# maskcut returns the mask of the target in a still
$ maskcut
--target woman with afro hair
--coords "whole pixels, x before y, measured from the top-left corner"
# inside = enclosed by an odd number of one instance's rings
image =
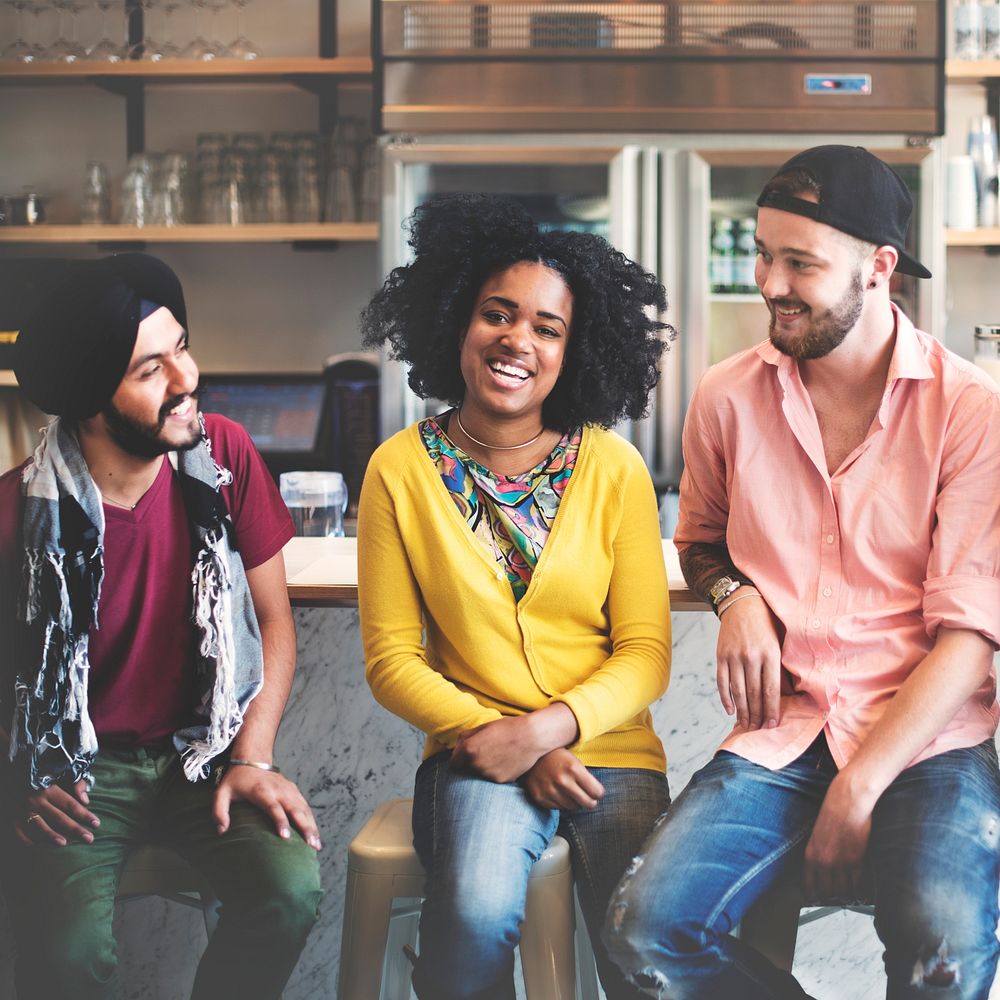
[[[569,841],[579,894],[608,1000],[640,996],[608,959],[598,936],[611,892],[669,802],[662,745],[653,730],[648,706],[666,690],[670,664],[669,604],[654,489],[639,453],[608,427],[644,413],[669,328],[654,317],[666,307],[664,290],[654,277],[591,233],[542,232],[519,206],[490,196],[447,197],[419,207],[409,222],[413,262],[394,269],[361,316],[366,345],[382,345],[409,367],[409,384],[420,397],[447,401],[450,408],[401,431],[379,447],[368,466],[359,509],[359,598],[367,680],[380,704],[428,734],[424,758],[416,774],[413,813],[414,845],[428,876],[413,983],[420,1000],[512,1000],[514,959],[530,869],[557,832]]]

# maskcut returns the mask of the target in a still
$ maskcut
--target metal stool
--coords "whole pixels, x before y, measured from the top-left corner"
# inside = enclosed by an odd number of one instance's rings
[[[848,910],[872,916],[875,908],[868,904],[818,906],[801,915],[800,911],[805,904],[800,889],[797,885],[777,885],[766,894],[745,914],[740,924],[740,938],[760,952],[776,966],[786,971],[791,971],[798,930],[802,926],[842,910]]]
[[[120,878],[116,899],[122,900],[155,895],[201,910],[208,936],[212,934],[218,921],[219,902],[212,887],[202,875],[178,854],[162,845],[144,844],[132,850],[128,856]]]
[[[407,1000],[410,994],[410,964],[403,949],[414,946],[425,875],[412,845],[412,799],[395,799],[382,803],[350,844],[338,988],[338,1000]],[[581,947],[574,948],[575,908],[568,843],[557,836],[530,873],[520,953],[527,1000],[577,1000],[576,956],[579,952],[581,969],[580,996],[585,1000],[596,1000],[597,990],[593,958],[585,928],[576,936]]]

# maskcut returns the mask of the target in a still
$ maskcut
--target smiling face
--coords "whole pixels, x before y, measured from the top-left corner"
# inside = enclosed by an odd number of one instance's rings
[[[128,368],[111,401],[102,414],[109,436],[124,452],[139,457],[152,458],[173,450],[183,450],[193,447],[201,437],[195,394],[198,382],[198,370],[188,350],[188,335],[167,308],[161,307],[140,323],[136,341]]]
[[[462,420],[485,429],[491,422],[517,422],[532,431],[542,423],[542,406],[558,380],[563,364],[572,323],[573,297],[562,276],[542,263],[523,261],[489,277],[477,295],[469,325],[461,341],[460,366],[466,389],[462,405]]]
[[[842,343],[859,322],[865,302],[866,279],[864,272],[865,245],[826,225],[804,217],[765,206],[759,210],[757,230],[758,253],[755,278],[771,314],[769,333],[772,344],[784,353],[797,359],[814,359],[826,356]]]

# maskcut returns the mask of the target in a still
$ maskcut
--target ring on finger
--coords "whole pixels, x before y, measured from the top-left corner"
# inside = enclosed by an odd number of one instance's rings
[[[36,821],[42,819],[39,813],[36,812],[29,815],[26,820],[26,824],[30,824]]]

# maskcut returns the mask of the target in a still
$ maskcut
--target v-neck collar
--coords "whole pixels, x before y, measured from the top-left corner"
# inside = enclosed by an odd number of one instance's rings
[[[417,463],[425,477],[433,481],[431,491],[448,509],[448,517],[453,519],[466,544],[474,550],[476,555],[489,569],[492,575],[505,579],[505,573],[459,511],[440,475],[435,463],[424,446],[418,422],[410,426],[407,430],[412,448],[417,452]],[[525,592],[518,601],[508,584],[507,589],[512,607],[524,606],[536,589],[536,581],[548,560],[551,549],[558,541],[561,534],[560,528],[566,517],[566,505],[575,491],[575,484],[589,466],[591,429],[585,424],[582,429],[579,449],[574,470],[562,497],[547,540],[540,555]]]

